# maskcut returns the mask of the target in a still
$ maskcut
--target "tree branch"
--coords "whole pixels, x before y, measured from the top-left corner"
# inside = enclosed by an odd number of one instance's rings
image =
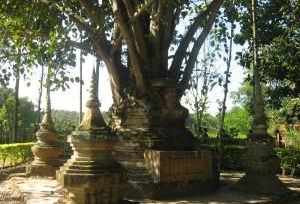
[[[206,25],[197,39],[193,46],[192,50],[190,54],[185,68],[182,76],[182,80],[178,83],[177,90],[179,98],[183,96],[185,90],[189,87],[189,83],[193,69],[195,65],[199,51],[201,48],[212,27],[217,15],[217,13],[222,2],[219,5],[219,7],[215,7],[210,13]]]
[[[180,70],[185,54],[186,56],[186,51],[195,34],[201,25],[203,21],[203,19],[211,13],[212,14],[217,12],[223,2],[223,0],[213,0],[205,11],[201,12],[195,19],[189,28],[178,47],[173,59],[172,65],[170,66],[169,75],[171,77],[178,81],[180,77]]]
[[[113,11],[117,21],[119,22],[119,26],[122,34],[127,44],[130,57],[131,67],[133,70],[133,75],[134,75],[138,90],[139,93],[136,93],[142,95],[145,93],[145,84],[142,72],[141,71],[142,67],[141,58],[136,48],[134,43],[135,39],[133,33],[133,32],[128,24],[128,19],[129,19],[128,15],[123,11],[125,11],[124,4],[120,1],[122,0],[112,0],[113,4]]]
[[[130,0],[122,0],[126,8],[130,22],[132,22],[133,34],[136,40],[135,39],[137,49],[139,52],[144,62],[148,61],[149,54],[148,53],[148,47],[146,43],[145,34],[143,30],[142,23],[139,16],[135,16],[135,8],[134,2],[133,2]]]
[[[101,46],[103,51],[103,55],[107,55],[109,56],[101,56],[102,58],[106,57],[110,57],[107,53],[111,53],[110,52],[112,46],[110,42],[108,41],[104,32],[104,29],[102,29],[104,26],[104,18],[103,11],[98,7],[93,5],[91,0],[80,0],[80,4],[86,9],[86,12],[92,23],[96,25],[96,29],[91,31],[93,31],[93,33],[90,32],[92,38],[93,36],[94,40],[96,37],[98,44],[99,42]],[[98,30],[97,28],[98,26]]]
[[[166,34],[169,34],[167,38],[167,44],[169,48],[171,43],[172,42],[175,30],[176,25],[180,16],[179,15],[181,10],[182,9],[178,8],[174,11],[170,25],[169,32],[166,32]]]
[[[86,9],[87,14],[89,17],[92,23],[96,24],[97,25],[101,28],[103,28],[105,23],[105,18],[103,10],[98,6],[93,5],[93,2],[95,1],[87,0],[80,0],[80,4]]]
[[[84,51],[93,55],[95,54],[95,52],[91,47],[89,43],[79,42],[71,40],[68,40],[67,43],[69,45],[76,48]]]
[[[162,77],[167,75],[168,66],[168,62],[169,36],[174,34],[172,30],[171,31],[173,20],[173,13],[175,9],[175,3],[171,2],[167,0],[159,0],[161,1],[155,0],[157,1],[152,1],[150,24],[151,56],[151,73],[153,77]]]

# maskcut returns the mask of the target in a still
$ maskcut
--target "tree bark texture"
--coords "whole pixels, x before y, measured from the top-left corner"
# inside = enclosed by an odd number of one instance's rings
[[[182,2],[172,3],[166,0],[152,1],[143,1],[121,0],[101,1],[106,5],[111,7],[112,17],[114,21],[111,38],[107,37],[104,29],[93,29],[97,28],[103,28],[105,16],[101,16],[104,8],[100,3],[93,3],[87,0],[79,0],[82,8],[82,15],[89,19],[91,23],[87,27],[86,23],[77,18],[74,22],[91,40],[96,56],[104,62],[108,70],[114,103],[112,111],[114,116],[113,124],[116,129],[136,129],[141,128],[154,130],[160,135],[163,128],[170,131],[164,131],[165,138],[159,135],[160,141],[154,139],[150,147],[169,146],[173,143],[182,144],[182,148],[187,148],[191,142],[191,133],[185,127],[185,119],[188,115],[188,111],[180,105],[180,100],[185,91],[189,86],[189,81],[200,49],[211,29],[223,0],[213,0],[207,7],[197,15],[183,36],[172,59],[170,60],[169,51],[174,35],[179,16]],[[76,19],[71,13],[69,18]],[[191,51],[186,50],[190,47]]]

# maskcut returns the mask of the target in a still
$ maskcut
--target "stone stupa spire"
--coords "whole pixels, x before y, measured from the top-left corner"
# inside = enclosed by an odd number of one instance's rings
[[[96,73],[94,68],[93,70],[92,77],[91,81],[90,90],[89,89],[90,94],[89,98],[86,104],[86,110],[81,123],[79,127],[79,130],[91,131],[95,131],[103,129],[107,127],[99,108],[100,107],[100,103],[98,99],[98,91]]]
[[[50,85],[48,79],[47,79],[46,96],[46,102],[45,113],[40,124],[40,128],[45,130],[54,131],[54,125],[52,117],[51,108],[50,91]]]
[[[37,139],[37,143],[32,147],[32,152],[34,156],[34,160],[27,168],[27,174],[33,176],[49,176],[54,177],[57,169],[63,164],[64,160],[64,150],[61,143],[58,138],[58,136],[55,131],[53,120],[51,114],[50,86],[50,76],[51,70],[48,66],[48,72],[46,84],[46,102],[45,113],[41,122],[40,127],[36,134]]]

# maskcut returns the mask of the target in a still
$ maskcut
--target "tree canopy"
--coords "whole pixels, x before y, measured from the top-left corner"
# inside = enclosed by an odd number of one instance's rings
[[[279,107],[285,97],[299,97],[300,90],[299,87],[299,63],[299,33],[300,25],[299,21],[300,5],[300,1],[296,0],[270,1],[257,0],[257,10],[256,14],[257,34],[258,62],[257,66],[260,71],[261,79],[264,83],[267,97],[267,102],[275,107]],[[235,37],[235,43],[242,45],[249,48],[237,53],[240,64],[246,68],[250,69],[252,60],[252,44],[251,46],[252,35],[250,15],[251,8],[250,1],[246,1],[238,0],[233,8],[227,1],[225,7],[227,11],[225,14],[226,18],[221,21],[224,25],[224,32],[228,32],[225,25],[230,22],[234,21],[239,25]]]
[[[17,39],[21,39],[23,43],[13,43],[17,46],[20,44],[33,54],[41,55],[47,53],[53,53],[57,45],[64,41],[69,45],[82,49],[95,55],[104,61],[111,77],[111,83],[114,93],[114,99],[124,94],[124,90],[129,91],[130,87],[134,87],[135,94],[141,96],[146,94],[146,87],[152,86],[149,80],[164,78],[169,78],[176,83],[177,91],[180,97],[186,88],[200,48],[212,26],[223,0],[203,1],[192,1],[186,0],[168,1],[164,0],[156,1],[109,0],[95,1],[80,0],[58,1],[16,1],[4,1],[1,5],[0,12],[2,16],[2,23],[9,21],[16,25],[11,28]],[[78,30],[82,31],[82,44],[78,39]],[[184,32],[179,32],[177,27],[185,25]],[[56,56],[67,55],[66,50],[55,55]]]

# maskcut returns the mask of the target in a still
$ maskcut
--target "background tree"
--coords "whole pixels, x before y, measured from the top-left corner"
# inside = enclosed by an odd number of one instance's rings
[[[1,143],[10,143],[17,142],[13,134],[14,122],[14,114],[15,106],[14,93],[13,89],[0,88],[0,139]],[[19,112],[19,118],[18,123],[19,131],[17,137],[19,141],[31,140],[32,138],[35,127],[35,123],[37,118],[37,114],[34,109],[34,104],[26,98],[20,98],[20,104],[18,114]]]
[[[230,82],[231,70],[232,52],[234,33],[235,25],[233,21],[234,20],[231,20],[230,25],[230,31],[225,33],[221,32],[220,33],[219,41],[223,42],[220,40],[223,39],[224,43],[223,41],[224,50],[227,56],[222,58],[225,62],[226,66],[226,70],[224,73],[225,77],[225,81],[222,85],[224,89],[224,95],[223,99],[221,103],[220,112],[220,119],[219,130],[218,134],[220,137],[223,132],[224,128],[224,121],[227,107],[226,106],[227,97],[228,93],[228,87]],[[224,29],[224,24],[221,24],[221,29]],[[234,7],[234,5],[231,6]]]
[[[267,100],[268,104],[272,105],[273,107],[277,108],[281,106],[283,101],[286,97],[295,98],[300,98],[300,75],[299,71],[300,61],[300,31],[299,33],[300,25],[297,32],[292,30],[288,33],[283,36],[276,37],[271,43],[270,45],[266,45],[262,50],[262,60],[261,60],[263,72],[264,80],[267,84],[266,88]]]
[[[251,122],[252,120],[250,115],[248,111],[243,107],[236,106],[232,108],[226,113],[226,115],[224,119],[224,128],[226,132],[230,134],[233,132],[238,136],[242,137],[246,137],[249,132],[249,131],[251,128]]]
[[[265,99],[267,103],[277,108],[281,106],[281,103],[285,96],[295,97],[299,97],[299,79],[298,75],[295,71],[299,65],[299,39],[299,22],[296,17],[299,16],[299,1],[284,0],[279,2],[275,1],[265,1],[257,0],[257,13],[256,17],[257,25],[257,42],[260,55],[259,58],[258,69],[262,76],[261,80],[264,82],[264,90],[268,96]],[[235,19],[239,22],[240,28],[235,37],[235,43],[245,46],[247,42],[250,45],[252,32],[250,18],[248,9],[250,5],[242,1],[237,1],[238,3],[239,14]],[[249,68],[251,63],[252,55],[248,50],[244,49],[243,51],[238,53],[238,58],[242,66]]]
[[[190,83],[190,88],[187,93],[186,100],[189,105],[194,113],[193,115],[194,121],[193,126],[193,130],[196,135],[201,137],[201,134],[203,134],[203,128],[207,128],[203,123],[204,117],[207,111],[208,105],[208,96],[209,92],[213,89],[219,80],[218,75],[215,69],[214,64],[215,59],[214,51],[214,47],[210,47],[206,48],[206,45],[203,49],[203,56],[201,59],[199,56],[199,62],[196,63],[196,67],[193,71]]]
[[[67,135],[69,135],[75,128],[78,124],[78,120],[77,120],[79,113],[74,111],[57,110],[53,110],[52,112],[55,129],[59,135],[65,139],[66,139]]]

